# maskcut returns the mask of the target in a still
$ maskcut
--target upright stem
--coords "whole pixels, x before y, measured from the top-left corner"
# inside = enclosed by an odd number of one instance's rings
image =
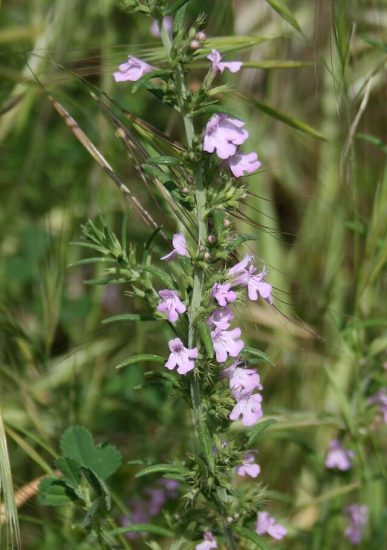
[[[203,179],[203,173],[201,163],[196,163],[193,171],[195,190],[195,198],[198,229],[197,240],[197,244],[199,253],[204,250],[207,238],[206,205],[206,194]],[[201,305],[204,281],[204,269],[195,266],[193,276],[193,287],[191,301],[189,309],[188,348],[196,346],[196,339],[195,322],[198,311]],[[202,408],[200,386],[199,379],[191,374],[190,389],[194,421],[197,434],[199,433],[200,427],[204,421],[202,413]],[[226,545],[229,550],[237,550],[232,530],[226,520],[226,511],[223,502],[218,494],[216,500],[223,518],[223,529]],[[191,117],[187,115],[183,115],[184,126],[188,148],[192,148],[193,141],[195,134]],[[183,103],[186,93],[184,75],[181,67],[177,68],[177,85],[180,97],[181,107],[183,107]]]

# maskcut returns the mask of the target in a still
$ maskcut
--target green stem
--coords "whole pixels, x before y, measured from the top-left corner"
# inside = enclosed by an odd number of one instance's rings
[[[206,194],[203,179],[202,165],[198,162],[194,168],[193,174],[194,178],[196,211],[198,227],[197,243],[199,254],[204,250],[207,238],[206,205]],[[191,301],[189,309],[188,348],[196,346],[197,335],[195,328],[198,311],[201,305],[204,282],[204,269],[195,266],[193,276],[193,287]],[[192,373],[190,383],[190,389],[193,412],[194,422],[197,435],[199,434],[200,426],[204,424],[199,380]],[[226,517],[226,511],[221,499],[217,498],[218,506],[223,518],[223,529],[226,545],[229,550],[237,550],[236,545],[231,527],[227,524]],[[187,115],[183,115],[184,126],[188,148],[192,148],[195,133],[191,117]],[[177,75],[177,87],[180,93],[180,107],[183,113],[184,109],[183,103],[186,93],[184,78],[184,74],[182,68],[178,66]]]

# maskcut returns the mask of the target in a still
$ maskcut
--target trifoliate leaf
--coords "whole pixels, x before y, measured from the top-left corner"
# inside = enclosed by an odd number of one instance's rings
[[[75,426],[68,429],[63,435],[60,441],[60,447],[63,455],[67,458],[71,458],[82,466],[91,470],[95,475],[104,480],[111,476],[121,464],[121,456],[118,450],[111,445],[95,446],[92,435],[86,428],[79,426]]]

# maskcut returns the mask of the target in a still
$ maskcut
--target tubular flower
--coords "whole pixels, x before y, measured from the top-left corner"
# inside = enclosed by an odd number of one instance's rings
[[[283,538],[287,533],[286,528],[280,524],[276,523],[276,520],[266,512],[259,512],[257,516],[256,532],[258,535],[262,535],[266,533],[270,535],[273,539],[279,540]]]
[[[178,316],[186,311],[186,307],[181,301],[178,295],[178,291],[165,289],[160,291],[159,290],[159,295],[162,300],[157,306],[157,310],[160,312],[166,313],[169,321],[173,323],[178,320]]]
[[[119,71],[112,74],[116,82],[131,81],[137,81],[145,74],[153,71],[154,67],[139,59],[132,56],[128,56],[128,61],[124,63],[119,65]]]
[[[237,357],[240,353],[244,346],[244,342],[239,339],[241,335],[241,331],[238,327],[229,331],[217,329],[211,332],[212,339],[217,361],[221,363],[225,362],[229,356],[233,357]]]
[[[234,407],[230,414],[229,418],[232,420],[238,420],[242,415],[242,424],[246,426],[250,426],[256,424],[263,415],[262,406],[261,407],[262,400],[262,396],[257,393],[250,396],[245,397],[239,400]]]
[[[352,460],[355,454],[352,450],[346,450],[342,447],[340,442],[337,440],[332,440],[329,444],[329,449],[326,458],[325,462],[325,466],[330,469],[338,469],[342,471],[349,470],[352,466]]]
[[[168,16],[164,16],[162,20],[162,26],[166,31],[167,33],[171,38],[172,34],[173,21],[172,17]],[[150,28],[150,32],[153,37],[158,38],[161,36],[161,32],[160,28],[159,23],[156,19],[154,19],[151,24]]]
[[[204,533],[204,541],[195,546],[195,550],[210,550],[214,548],[217,548],[217,544],[216,540],[210,531],[208,531]]]
[[[362,538],[364,528],[367,526],[368,520],[368,506],[362,505],[352,504],[345,509],[345,513],[347,517],[349,524],[344,532],[345,537],[350,540],[352,544],[356,545],[360,543]]]
[[[223,307],[227,305],[227,303],[233,302],[237,299],[237,295],[235,291],[231,290],[231,284],[229,283],[224,284],[214,283],[212,290],[212,294],[213,298],[217,300],[218,304]]]
[[[169,370],[173,370],[178,365],[177,372],[183,375],[192,370],[195,365],[193,359],[198,359],[198,352],[197,348],[185,348],[182,342],[178,337],[169,341],[168,345],[171,353],[165,365]]]
[[[258,159],[257,154],[253,152],[245,154],[238,152],[237,153],[228,159],[227,158],[227,163],[234,177],[238,178],[251,173],[255,172],[261,165],[261,163]]]
[[[242,464],[236,467],[236,471],[237,475],[243,477],[248,476],[254,478],[258,476],[261,470],[260,466],[255,462],[255,456],[251,453],[246,453]]]
[[[237,119],[230,118],[225,114],[216,114],[211,117],[206,126],[204,136],[203,150],[210,153],[216,152],[217,156],[221,159],[227,159],[235,154],[239,145],[243,144],[248,137],[248,131],[242,127],[246,124],[244,122]]]
[[[231,278],[231,283],[234,285],[246,286],[248,291],[248,296],[250,300],[255,301],[260,297],[261,297],[271,304],[272,302],[272,286],[264,281],[267,274],[267,271],[258,272],[253,263],[253,256],[246,255],[240,262],[228,270],[228,277]]]
[[[371,404],[377,405],[381,414],[384,423],[387,423],[387,393],[386,388],[382,388],[367,400]]]
[[[229,70],[230,72],[235,73],[240,70],[242,66],[242,62],[237,61],[229,62],[221,62],[222,57],[219,51],[213,49],[207,57],[212,63],[212,70],[214,73],[219,72],[223,73],[225,69]]]
[[[165,260],[167,261],[175,259],[179,255],[188,257],[189,255],[187,250],[186,243],[184,235],[178,233],[173,235],[172,243],[173,245],[173,250],[169,253],[161,258],[161,260]]]
[[[225,330],[230,327],[230,322],[233,320],[234,316],[230,309],[227,305],[219,309],[215,310],[210,316],[207,321],[208,325],[218,329]]]
[[[258,373],[253,369],[247,369],[239,367],[235,367],[232,372],[229,382],[231,391],[232,391],[234,397],[238,400],[248,396],[252,394],[254,390],[258,389],[262,391],[263,388],[260,382],[260,377]]]

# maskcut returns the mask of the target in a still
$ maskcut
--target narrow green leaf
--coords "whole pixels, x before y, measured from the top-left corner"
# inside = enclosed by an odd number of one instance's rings
[[[68,263],[68,267],[72,267],[81,265],[85,265],[99,263],[114,263],[117,261],[116,260],[112,258],[97,257],[93,257],[91,258],[87,258],[75,261],[69,264]]]
[[[351,406],[350,402],[345,393],[338,383],[333,373],[328,369],[330,368],[324,367],[329,381],[336,394],[341,411],[351,433],[354,434],[354,430],[352,412]]]
[[[176,157],[170,156],[164,155],[166,156],[156,156],[150,157],[146,160],[146,164],[165,165],[180,165],[184,163],[183,159],[178,158]]]
[[[384,152],[387,153],[387,143],[386,143],[378,137],[367,134],[362,133],[358,133],[354,136],[358,139],[363,140],[373,145],[374,145],[380,149]]]
[[[136,363],[148,361],[161,363],[165,363],[166,359],[163,357],[158,355],[152,354],[138,354],[140,355],[135,355],[127,359],[115,367],[115,368],[119,369]]]
[[[296,30],[304,36],[302,31],[297,21],[289,9],[286,5],[282,0],[265,0],[280,16],[282,18],[288,23]]]
[[[359,36],[362,40],[385,53],[387,53],[387,42],[384,42],[376,39],[372,37],[366,36],[362,35],[364,36]]]
[[[161,269],[157,268],[153,266],[140,265],[138,268],[139,270],[151,273],[152,274],[157,277],[164,282],[169,289],[174,289],[174,282],[171,276]]]
[[[115,529],[109,532],[108,534],[113,535],[117,535],[132,532],[143,532],[150,533],[156,535],[168,537],[173,537],[175,533],[165,528],[151,524],[134,524],[129,526]]]
[[[192,113],[192,118],[201,115],[210,115],[214,114],[219,113],[225,114],[233,118],[236,118],[240,120],[245,120],[236,110],[225,107],[224,105],[215,104],[213,105],[209,105],[198,110]]]
[[[154,321],[154,320],[158,321],[161,320],[151,315],[133,314],[120,314],[122,315],[117,315],[107,318],[102,321],[102,324],[107,324],[115,322],[124,321],[124,322],[129,321]]]
[[[197,428],[198,435],[207,464],[211,472],[213,472],[215,468],[215,463],[213,451],[213,445],[212,441],[211,436],[207,427],[203,420],[199,420]]]
[[[250,530],[242,527],[234,527],[234,531],[243,538],[244,538],[256,544],[256,546],[262,550],[269,550],[269,547],[263,539],[253,531]]]
[[[165,70],[159,69],[161,70],[155,70],[145,74],[145,75],[140,78],[132,88],[132,93],[134,93],[138,91],[138,89],[147,85],[149,80],[153,79],[154,78],[160,78],[167,77],[171,74],[169,70]]]
[[[159,168],[155,166],[145,163],[141,165],[144,172],[158,179],[161,183],[166,184],[172,181],[171,176],[167,174]]]
[[[263,361],[263,362],[271,364],[272,366],[276,366],[275,365],[271,359],[263,352],[255,348],[250,347],[246,346],[242,351],[243,354],[246,354],[251,355],[257,357]]]
[[[228,252],[232,252],[248,241],[256,240],[256,237],[249,235],[245,234],[241,234],[231,242],[227,245],[226,249]]]
[[[171,464],[157,464],[145,468],[139,471],[135,476],[136,478],[154,474],[156,473],[173,474],[183,475],[187,474],[189,470],[185,467]]]
[[[268,427],[274,423],[278,422],[277,421],[276,419],[270,419],[270,418],[260,422],[251,429],[248,434],[248,443],[249,445],[253,443],[258,437],[261,433],[265,431]]]
[[[288,69],[306,67],[310,67],[314,66],[314,62],[308,62],[293,60],[262,60],[260,61],[249,61],[243,62],[243,67],[246,68],[269,69]]]
[[[207,354],[210,359],[214,356],[214,350],[210,331],[209,327],[207,323],[199,320],[198,325],[198,329],[200,337],[201,340],[204,345]]]
[[[294,117],[292,117],[284,113],[279,111],[259,100],[254,97],[250,96],[246,94],[242,94],[238,93],[238,97],[241,97],[245,99],[253,105],[270,116],[304,133],[316,138],[324,141],[328,141],[326,137],[320,132],[316,130],[307,124]]]

